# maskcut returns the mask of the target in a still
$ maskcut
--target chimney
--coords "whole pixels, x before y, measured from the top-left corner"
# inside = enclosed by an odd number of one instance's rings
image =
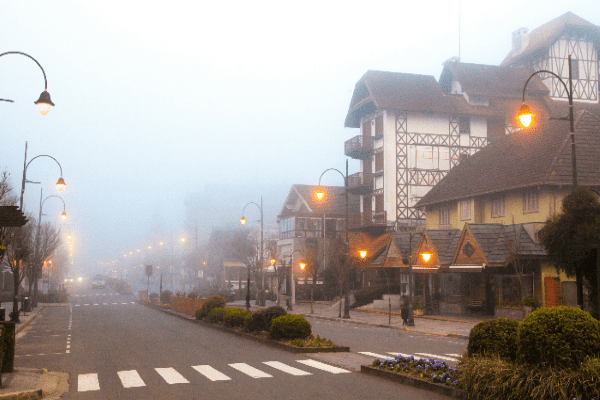
[[[513,55],[518,55],[527,47],[529,43],[529,39],[528,28],[523,27],[518,29],[512,33],[512,51]]]

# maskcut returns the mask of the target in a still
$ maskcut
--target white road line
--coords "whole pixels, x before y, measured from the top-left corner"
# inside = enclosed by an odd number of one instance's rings
[[[76,304],[75,306],[78,307],[76,306],[80,306],[80,304]]]
[[[155,369],[163,378],[168,384],[186,383],[190,382],[186,379],[173,368],[169,367],[171,368],[155,368]]]
[[[78,374],[78,392],[87,391],[95,391],[100,389],[98,378],[98,374],[94,373],[89,374]]]
[[[253,367],[247,364],[243,363],[235,363],[233,364],[228,364],[233,368],[234,368],[243,373],[254,378],[263,378],[272,377],[272,375],[268,374]]]
[[[290,366],[285,364],[278,361],[270,361],[268,362],[262,362],[265,364],[269,366],[279,370],[295,376],[299,376],[312,375],[312,373],[307,372]]]
[[[297,362],[319,369],[335,374],[344,373],[350,373],[350,371],[343,369],[331,366],[327,364],[314,360],[297,360]]]
[[[404,353],[392,352],[388,352],[388,354],[390,354],[394,356],[400,355],[401,356],[406,358],[407,357],[413,356],[412,355]],[[420,357],[416,357],[414,358],[418,358]]]
[[[100,304],[95,303],[97,304],[93,304],[94,306],[98,306]]]
[[[89,306],[89,304],[84,304],[84,306]]]
[[[445,354],[448,356],[455,357],[461,357],[461,355],[459,354],[447,354],[449,353]]]
[[[365,356],[370,356],[384,360],[394,358],[389,356],[370,352],[357,352],[360,354],[367,355]],[[392,354],[391,352],[390,354]]]
[[[433,354],[423,353],[415,353],[415,354],[432,358],[437,359],[446,360],[455,362],[459,360],[455,358],[442,356]]]
[[[113,305],[117,305],[119,303],[112,303]]]
[[[192,369],[193,368],[201,374],[212,381],[216,381],[231,380],[231,378],[220,372],[208,365],[199,365],[197,366],[192,366]]]
[[[144,382],[136,370],[131,370],[129,371],[118,371],[118,375],[122,383],[124,388],[139,387],[146,386]]]
[[[122,303],[120,304],[126,305],[129,303]]]
[[[107,303],[103,303],[103,305],[109,305]]]

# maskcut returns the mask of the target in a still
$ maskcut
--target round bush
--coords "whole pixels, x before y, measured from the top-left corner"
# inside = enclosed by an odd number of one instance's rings
[[[274,306],[264,309],[260,310],[252,314],[252,316],[246,327],[248,331],[269,331],[271,327],[272,320],[280,316],[287,314],[286,310],[281,307]]]
[[[170,303],[171,301],[171,297],[173,294],[171,291],[167,290],[160,292],[160,302],[166,304]]]
[[[152,302],[157,302],[159,299],[159,294],[157,293],[150,293],[149,296],[149,300]]]
[[[247,328],[250,323],[251,319],[252,319],[253,313],[248,311],[244,318],[244,327],[248,330]]]
[[[227,308],[223,319],[225,326],[232,327],[240,327],[244,326],[245,316],[250,313],[244,309],[236,308]]]
[[[200,320],[205,318],[209,314],[211,310],[215,308],[224,307],[226,303],[224,297],[216,295],[211,297],[207,298],[203,305],[200,309],[196,310],[196,319]]]
[[[272,324],[269,332],[271,337],[272,338],[278,340],[299,339],[303,339],[311,335],[311,325],[302,315],[290,314],[286,315],[280,316],[272,320]]]
[[[541,308],[528,315],[519,325],[517,332],[517,355],[519,361],[534,364],[543,363],[547,366],[557,366],[569,368],[578,367],[587,356],[600,357],[600,322],[594,319],[589,313],[574,307],[559,306],[551,308]]]
[[[517,350],[516,343],[517,329],[520,322],[506,318],[499,318],[484,321],[479,323],[473,327],[469,336],[468,349],[468,355],[471,356],[475,354],[488,356],[497,355],[505,359],[515,360]]]
[[[223,307],[216,307],[218,308],[213,308],[209,313],[207,317],[208,321],[213,323],[218,322],[223,322],[227,309]]]

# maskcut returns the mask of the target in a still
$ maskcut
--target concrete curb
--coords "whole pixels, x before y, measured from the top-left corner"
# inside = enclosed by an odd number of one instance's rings
[[[363,365],[361,368],[361,372],[372,376],[376,376],[399,383],[404,384],[434,392],[438,394],[461,399],[474,399],[469,397],[468,393],[455,387],[445,385],[427,381],[409,376],[405,374],[385,370],[370,366]]]
[[[323,347],[321,348],[306,348],[293,346],[283,343],[249,334],[250,333],[236,331],[223,326],[213,324],[177,313],[170,310],[157,307],[147,303],[139,302],[141,304],[148,307],[180,318],[202,326],[207,327],[243,337],[268,346],[281,349],[289,352],[306,354],[313,353],[327,353],[348,352],[350,351],[349,347],[342,346],[338,346],[330,348]]]
[[[30,324],[40,313],[43,310],[48,306],[44,305],[42,307],[33,314],[31,316],[28,320],[19,324],[16,324],[15,330],[15,334],[17,334]]]
[[[12,392],[0,395],[0,399],[11,400],[37,400],[43,398],[43,392],[40,388],[39,390],[27,391]]]

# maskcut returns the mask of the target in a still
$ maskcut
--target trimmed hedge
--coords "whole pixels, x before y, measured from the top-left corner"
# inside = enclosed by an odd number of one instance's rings
[[[589,313],[574,307],[559,306],[551,308],[541,308],[528,315],[519,325],[517,331],[517,352],[519,361],[531,364],[538,364],[542,363],[547,366],[555,367],[576,368],[589,356],[600,358],[600,321],[594,319]]]
[[[39,303],[67,303],[68,301],[68,295],[64,292],[52,292],[48,293],[43,293],[40,297]]]
[[[169,304],[171,301],[171,297],[173,294],[171,291],[167,290],[160,292],[160,302],[164,304]]]
[[[240,327],[244,326],[245,318],[250,312],[243,309],[237,308],[225,308],[225,314],[223,320],[225,326],[230,327]]]
[[[382,299],[385,289],[383,286],[372,286],[370,287],[365,287],[355,292],[354,297],[355,295],[355,302],[351,307],[359,307],[371,303],[375,300]]]
[[[209,313],[207,317],[208,321],[212,323],[219,322],[223,322],[224,320],[225,315],[227,311],[227,308],[221,307],[216,307],[218,308],[213,308]]]
[[[271,327],[272,320],[280,316],[287,314],[286,310],[281,307],[275,306],[257,311],[253,313],[245,328],[249,331],[269,331]]]
[[[201,320],[208,316],[211,310],[215,308],[220,308],[224,307],[226,303],[224,297],[217,295],[208,298],[200,309],[196,310],[196,319]]]
[[[273,319],[269,333],[271,338],[278,340],[301,339],[308,337],[311,333],[311,325],[302,315],[288,314]]]
[[[497,355],[504,359],[515,360],[517,352],[516,338],[517,336],[518,321],[506,318],[500,318],[483,321],[471,328],[467,350],[469,356],[478,355],[490,356]]]
[[[159,294],[154,292],[149,294],[149,300],[152,302],[158,302],[159,300]]]

